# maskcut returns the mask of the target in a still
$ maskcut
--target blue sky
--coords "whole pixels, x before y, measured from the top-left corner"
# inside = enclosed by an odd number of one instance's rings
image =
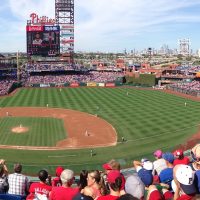
[[[90,51],[121,52],[126,48],[129,52],[132,48],[139,50],[150,47],[155,48],[159,48],[164,44],[168,44],[170,48],[178,48],[178,39],[190,38],[191,42],[191,47],[194,51],[200,48],[200,0],[75,0],[75,51]],[[0,0],[1,4],[0,9],[0,25],[1,29],[0,34],[0,52],[26,51],[26,31],[25,33],[26,22],[32,12],[36,12],[40,16],[46,15],[54,19],[54,4],[55,0]]]

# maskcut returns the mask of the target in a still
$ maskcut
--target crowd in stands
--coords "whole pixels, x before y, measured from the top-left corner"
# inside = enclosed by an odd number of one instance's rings
[[[48,84],[52,83],[56,84],[73,83],[81,83],[95,82],[99,83],[114,82],[118,77],[122,77],[124,76],[123,72],[109,71],[91,71],[87,69],[80,65],[73,66],[65,63],[59,62],[52,62],[54,63],[48,62],[39,62],[41,63],[29,64],[25,64],[23,68],[22,68],[20,72],[21,76],[21,81],[23,86],[31,86],[34,84]],[[181,70],[176,74],[170,73],[166,73],[161,76],[165,77],[182,78],[188,77],[186,78],[194,78],[194,73],[200,71],[200,66],[179,66],[174,69],[177,70]],[[197,92],[200,91],[200,81],[195,80],[191,82],[178,82],[171,85],[172,88],[176,88],[181,89],[187,92],[193,91]],[[0,96],[8,94],[8,92],[13,83],[18,79],[16,78],[8,78],[5,80],[0,80],[1,85],[0,92]],[[67,74],[57,72],[65,71],[67,73]],[[79,71],[80,73],[75,73]],[[68,73],[66,71],[70,71]]]
[[[84,82],[82,83],[93,82],[99,82],[103,83],[108,82],[114,82],[118,77],[122,77],[124,73],[118,72],[109,72],[87,71],[80,74],[75,74],[77,73],[64,75],[65,74],[55,75],[57,74],[51,75],[53,74],[47,75],[42,74],[38,75],[31,75],[29,72],[32,71],[42,70],[45,71],[45,70],[49,71],[49,66],[53,71],[60,70],[75,70],[69,65],[62,65],[56,64],[58,65],[43,64],[41,65],[38,64],[34,65],[28,65],[25,67],[29,67],[29,71],[28,73],[25,69],[21,69],[20,74],[20,80],[23,86],[29,86],[33,84],[46,84],[53,83],[57,84],[72,83],[77,83]],[[2,96],[8,94],[9,90],[14,82],[17,82],[17,79],[16,74],[7,74],[7,78],[3,78],[0,82],[1,86],[0,91],[0,96]]]
[[[26,85],[34,84],[41,83],[39,84],[56,83],[64,83],[85,82],[83,83],[92,82],[99,82],[103,83],[108,82],[114,82],[118,77],[122,77],[123,75],[123,73],[119,72],[102,72],[92,71],[86,74],[82,74],[66,75],[55,75],[33,76],[29,76],[27,80]]]
[[[22,165],[18,163],[14,165],[14,173],[9,173],[4,159],[0,160],[0,199],[4,199],[5,196],[16,197],[16,199],[39,200],[185,200],[200,199],[200,144],[197,144],[191,149],[190,156],[185,156],[182,150],[178,149],[172,153],[170,152],[163,152],[159,149],[153,153],[155,159],[151,162],[148,158],[143,158],[139,161],[133,160],[133,166],[136,170],[125,175],[121,172],[120,163],[113,159],[101,166],[103,171],[95,170],[90,171],[84,170],[81,171],[78,181],[75,182],[75,176],[73,170],[64,168],[59,165],[56,169],[56,178],[51,178],[47,171],[43,169],[38,172],[38,182],[30,182],[26,175],[22,175]]]
[[[186,73],[184,74],[189,74],[199,72],[200,70],[200,66],[177,66],[176,68],[177,70],[181,70],[181,71]]]
[[[163,77],[178,78],[195,78],[195,74],[200,71],[200,66],[177,66],[176,68],[171,71],[167,71],[166,69],[166,73],[164,73],[160,76]]]
[[[192,66],[187,70],[191,73],[199,72],[200,70],[200,66]]]
[[[166,74],[162,74],[161,78],[162,77],[166,77],[175,78],[195,78],[195,76],[194,75],[182,74],[178,73],[180,74],[176,73],[178,74],[167,73]]]
[[[174,87],[182,89],[188,91],[200,91],[200,81],[197,81],[195,80],[191,82],[180,82],[172,84],[171,87]]]
[[[18,67],[17,66],[17,65],[13,63],[14,64],[8,63],[1,63],[0,61],[0,69],[14,68]]]
[[[46,71],[68,71],[72,70],[87,71],[88,69],[89,68],[87,68],[80,64],[76,64],[72,65],[62,62],[45,63],[39,62],[41,63],[29,64],[31,63],[26,64],[26,66],[25,67],[28,72]],[[101,69],[112,71],[121,71],[121,69],[114,66],[107,66]],[[97,66],[91,66],[89,69],[95,70],[97,69]]]
[[[0,86],[1,84],[0,91],[0,96],[7,95],[9,91],[9,90],[13,83],[17,81],[17,79],[10,78],[6,78],[8,79],[0,80]]]
[[[51,64],[45,63],[42,63],[38,64],[27,64],[26,66],[26,70],[29,71],[52,71],[67,70],[74,70],[74,66],[68,64],[60,63],[55,63]]]

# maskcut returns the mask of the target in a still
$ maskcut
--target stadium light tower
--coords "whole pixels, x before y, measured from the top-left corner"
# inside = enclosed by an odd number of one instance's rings
[[[55,16],[56,24],[60,26],[60,48],[61,54],[62,54],[66,57],[67,57],[69,63],[72,64],[74,63],[74,58],[73,60],[74,52],[74,0],[55,0]]]

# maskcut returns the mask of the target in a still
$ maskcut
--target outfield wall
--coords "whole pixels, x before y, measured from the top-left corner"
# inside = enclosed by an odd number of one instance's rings
[[[118,83],[118,82],[114,83],[110,83],[110,82],[106,83],[102,83],[90,82],[86,83],[82,82],[78,83],[77,82],[73,83],[66,82],[68,83],[58,84],[53,83],[43,84],[30,84],[29,87],[38,87],[42,88],[47,87],[74,87],[72,88],[84,86],[85,88],[85,86],[88,87],[114,87],[122,85],[122,83]]]

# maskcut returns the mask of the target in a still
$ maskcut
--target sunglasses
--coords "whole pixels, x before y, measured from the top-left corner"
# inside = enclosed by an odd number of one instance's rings
[[[200,158],[198,158],[194,155],[193,151],[189,152],[191,153],[192,160],[198,162],[200,162]]]

